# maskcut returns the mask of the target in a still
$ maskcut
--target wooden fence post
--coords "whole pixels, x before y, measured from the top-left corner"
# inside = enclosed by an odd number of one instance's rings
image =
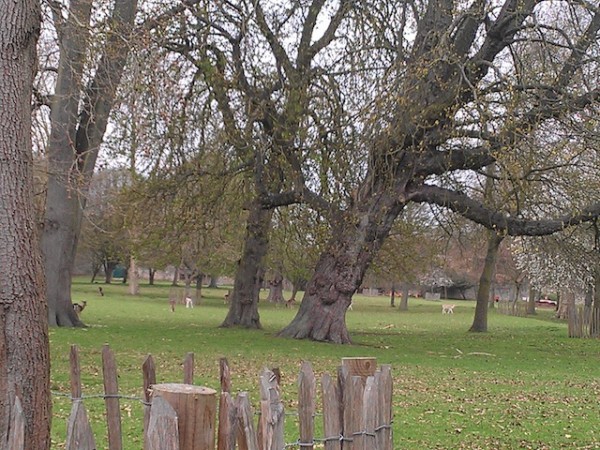
[[[108,438],[109,450],[122,450],[122,434],[121,427],[120,404],[118,396],[118,388],[117,367],[113,352],[106,343],[102,350],[103,372],[105,395],[105,401],[107,416]]]
[[[144,450],[180,450],[179,442],[178,421],[176,412],[170,404],[160,396],[155,396],[153,399],[147,432],[144,437]]]
[[[375,375],[377,382],[379,401],[378,419],[376,423],[377,447],[380,450],[392,450],[393,443],[391,426],[392,420],[392,401],[393,391],[391,369],[391,365],[382,365],[380,369]]]
[[[343,435],[344,437],[343,450],[356,450],[359,448],[356,444],[360,441],[360,437],[357,433],[361,431],[361,425],[363,394],[364,389],[362,377],[356,376],[350,376],[346,381],[343,397],[344,427]]]
[[[377,365],[376,358],[370,357],[354,357],[350,358],[342,358],[342,366],[348,368],[348,376],[360,376],[365,383],[367,376],[372,376],[376,373]]]
[[[361,416],[361,426],[360,430],[362,433],[360,436],[358,448],[360,450],[381,450],[377,446],[375,431],[377,415],[377,412],[379,408],[379,400],[377,388],[375,385],[375,378],[372,376],[367,377],[364,389]]]
[[[152,387],[153,396],[160,396],[172,406],[178,417],[179,444],[181,450],[213,450],[215,445],[216,401],[216,391],[209,388],[185,384],[169,383],[167,384],[157,384]]]
[[[265,369],[259,377],[260,397],[260,408],[261,414],[259,419],[258,434],[258,442],[261,450],[279,450],[283,449],[285,445],[284,438],[284,407],[280,397],[280,388],[278,382],[278,376],[271,370]]]
[[[82,401],[82,395],[81,378],[79,356],[79,351],[77,345],[72,345],[70,351],[70,380],[71,398],[72,402],[71,411],[67,426],[66,450],[92,450],[96,449],[96,445],[85,407]]]
[[[228,363],[226,358],[221,358],[219,363],[220,367],[220,376],[221,392],[219,402],[218,423],[217,450],[235,450],[236,426],[236,420],[237,414],[234,402],[230,394],[231,386],[231,377]]]
[[[315,447],[311,444],[314,442],[314,417],[316,409],[316,382],[313,370],[309,362],[303,360],[298,381],[298,392],[299,398],[298,409],[300,433],[300,444],[302,448],[311,450]]]
[[[143,409],[144,413],[144,447],[145,449],[147,444],[146,439],[148,434],[151,411],[151,386],[156,384],[156,376],[155,363],[152,356],[148,355],[142,365],[143,383],[143,391],[144,405]]]
[[[71,400],[73,401],[82,397],[81,377],[80,370],[79,353],[77,345],[72,345],[70,351],[70,380]]]
[[[253,422],[253,415],[247,392],[243,392],[238,394],[236,401],[236,408],[238,416],[237,419],[237,441],[239,450],[259,450],[258,441]]]
[[[322,389],[323,417],[325,441],[324,446],[325,450],[341,450],[341,445],[340,436],[342,436],[342,422],[341,413],[342,409],[339,386],[335,384],[329,374],[323,374],[321,383]]]
[[[194,369],[194,353],[189,352],[184,359],[183,364],[183,370],[184,374],[183,379],[183,383],[193,385]]]
[[[68,422],[67,429],[66,450],[94,450],[97,448],[86,411],[83,402],[79,401],[75,401],[72,405],[71,412]]]

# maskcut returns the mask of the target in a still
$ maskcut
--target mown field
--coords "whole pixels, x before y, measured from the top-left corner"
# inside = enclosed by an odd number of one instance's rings
[[[565,323],[553,320],[551,310],[543,310],[535,317],[517,319],[490,312],[488,334],[467,333],[472,321],[474,302],[458,300],[454,315],[441,315],[440,302],[411,299],[408,313],[389,307],[389,298],[357,296],[346,320],[355,344],[344,346],[276,338],[275,334],[292,319],[296,311],[260,302],[262,330],[218,329],[227,311],[222,299],[226,289],[204,289],[201,304],[190,311],[179,305],[174,313],[168,309],[168,285],[150,286],[142,284],[140,296],[130,297],[122,284],[102,285],[106,295],[101,297],[96,286],[79,279],[73,287],[74,301],[86,300],[89,304],[81,316],[89,327],[82,329],[51,329],[53,412],[53,448],[64,448],[69,410],[69,349],[72,344],[79,345],[85,403],[95,431],[98,448],[106,448],[106,431],[103,400],[94,396],[102,393],[101,345],[108,343],[115,353],[119,372],[119,385],[122,395],[142,397],[141,365],[148,354],[152,354],[156,361],[158,382],[179,382],[182,378],[181,362],[187,351],[195,354],[195,384],[219,388],[218,360],[226,356],[231,367],[234,391],[248,391],[256,401],[258,374],[263,367],[279,367],[282,372],[283,395],[288,412],[294,412],[297,373],[302,360],[310,361],[316,373],[335,373],[342,357],[363,356],[376,357],[379,364],[391,364],[394,377],[394,449],[515,449],[600,448],[600,342],[596,340],[568,339]],[[124,449],[142,449],[142,405],[138,400],[121,400]],[[297,440],[293,415],[287,419],[286,443]]]

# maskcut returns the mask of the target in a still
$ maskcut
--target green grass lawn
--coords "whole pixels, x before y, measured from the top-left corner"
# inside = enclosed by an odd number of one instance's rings
[[[233,391],[248,391],[255,402],[258,396],[257,376],[264,367],[279,367],[282,372],[283,396],[288,412],[294,411],[297,374],[302,360],[310,361],[317,375],[326,372],[335,374],[342,357],[365,356],[376,357],[379,364],[391,364],[394,381],[394,449],[513,449],[600,448],[600,342],[596,340],[568,339],[566,324],[553,320],[551,311],[542,309],[536,317],[514,318],[490,312],[488,334],[467,333],[473,318],[474,302],[458,300],[454,315],[441,315],[440,302],[411,299],[408,313],[389,306],[389,298],[355,296],[353,308],[347,315],[347,323],[355,344],[344,346],[276,338],[275,333],[290,322],[296,311],[261,302],[259,309],[264,330],[218,329],[228,310],[222,299],[226,289],[204,289],[202,302],[191,311],[179,305],[173,314],[168,308],[168,285],[150,286],[142,285],[139,297],[129,297],[123,284],[101,285],[107,295],[100,297],[96,286],[80,280],[73,287],[74,301],[87,300],[88,305],[82,315],[88,329],[51,329],[53,412],[53,448],[64,448],[70,401],[62,395],[69,393],[69,349],[72,344],[79,345],[84,395],[91,396],[85,403],[95,432],[98,448],[106,448],[106,431],[103,399],[92,397],[103,392],[101,358],[102,344],[109,343],[116,356],[121,394],[142,397],[141,365],[148,354],[152,354],[156,362],[158,382],[180,382],[182,378],[182,361],[187,351],[195,354],[195,384],[219,388],[218,360],[226,356],[232,369]],[[135,400],[121,400],[124,449],[142,449],[142,404]],[[288,417],[287,443],[298,439],[292,417]]]

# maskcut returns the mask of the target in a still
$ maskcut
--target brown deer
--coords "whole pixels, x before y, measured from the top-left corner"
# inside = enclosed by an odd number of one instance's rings
[[[75,303],[73,304],[73,308],[75,312],[78,317],[85,308],[87,306],[87,302],[85,301],[80,302],[82,303]]]

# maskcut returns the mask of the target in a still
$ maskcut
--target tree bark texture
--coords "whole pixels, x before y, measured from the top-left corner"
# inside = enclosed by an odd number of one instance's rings
[[[530,315],[536,315],[536,302],[537,294],[536,290],[532,287],[530,285],[529,289],[527,305],[527,314]]]
[[[258,311],[259,296],[264,274],[264,258],[268,250],[269,240],[268,236],[271,225],[272,211],[261,208],[259,202],[254,202],[251,206],[246,226],[246,233],[242,255],[239,262],[235,277],[233,292],[230,296],[230,307],[227,315],[221,327],[239,326],[258,329],[262,328]]]
[[[0,322],[0,448],[6,448],[11,408],[15,395],[21,399],[25,420],[25,449],[42,449],[50,448],[50,424],[51,410],[49,384],[49,350],[45,286],[34,216],[33,195],[33,160],[31,150],[31,104],[32,84],[37,62],[36,47],[40,29],[40,11],[38,2],[32,0],[0,1],[0,104],[0,203]]]
[[[497,259],[500,245],[504,238],[493,231],[489,231],[487,250],[483,269],[480,278],[478,287],[474,320],[472,325],[469,331],[478,332],[487,332],[488,328],[488,307],[490,296],[490,290],[492,285],[495,272]]]
[[[382,194],[369,203],[364,211],[359,215],[348,216],[338,222],[333,234],[333,238],[317,263],[314,274],[308,284],[297,314],[291,323],[279,333],[282,337],[303,338],[336,343],[352,343],[344,320],[346,312],[352,301],[352,297],[359,287],[366,271],[390,230],[394,220],[404,205],[394,197]]]
[[[85,90],[82,86],[82,77],[87,50],[92,0],[73,0],[69,6],[69,17],[60,28],[60,51],[57,81],[51,115],[51,133],[48,148],[48,179],[46,207],[42,245],[47,282],[49,325],[54,326],[83,326],[73,311],[71,299],[71,282],[87,191],[94,169],[100,147],[127,57],[129,46],[126,38],[132,27],[137,9],[137,0],[117,0],[113,9],[111,27],[104,52],[101,56],[94,76]]]
[[[409,284],[405,282],[402,286],[402,296],[399,309],[401,311],[407,311],[408,309],[409,288]]]
[[[269,287],[269,293],[267,299],[267,301],[278,304],[282,304],[285,302],[283,294],[283,277],[281,273],[277,272],[271,281]]]

